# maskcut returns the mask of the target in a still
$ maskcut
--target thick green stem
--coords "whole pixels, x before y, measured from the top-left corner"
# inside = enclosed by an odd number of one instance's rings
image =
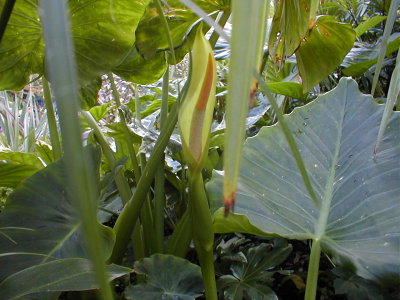
[[[47,119],[49,128],[50,136],[50,141],[51,141],[54,158],[56,160],[60,159],[62,157],[62,153],[60,140],[57,127],[57,122],[55,116],[52,99],[49,85],[47,79],[43,77],[42,79],[42,83],[44,94],[45,105],[47,113]]]
[[[155,243],[155,252],[162,253],[164,252],[164,219],[165,197],[165,176],[164,167],[159,167],[155,175],[154,202],[154,234],[156,238]],[[163,77],[161,106],[160,117],[160,130],[164,127],[166,119],[168,115],[168,108],[169,86],[169,68],[168,68]],[[160,160],[163,161],[165,160],[165,155],[162,155]]]
[[[126,249],[127,244],[134,225],[137,221],[144,201],[152,182],[157,169],[159,168],[160,160],[163,156],[165,148],[174,129],[178,118],[178,104],[175,104],[171,110],[165,125],[156,143],[155,147],[140,179],[135,192],[133,196],[125,206],[118,219],[114,227],[116,235],[116,240],[113,252],[110,258],[110,262],[118,263],[121,261]]]
[[[190,173],[189,202],[190,217],[192,224],[192,230],[193,238],[197,254],[199,259],[202,272],[203,281],[205,289],[206,299],[209,300],[217,299],[217,293],[215,277],[213,249],[214,241],[214,236],[212,224],[212,219],[207,197],[205,193],[203,179],[200,170],[199,172]]]
[[[321,248],[320,240],[315,240],[312,245],[311,250],[309,265],[306,285],[305,300],[314,300],[316,296],[317,286],[318,280],[319,264],[320,260]]]

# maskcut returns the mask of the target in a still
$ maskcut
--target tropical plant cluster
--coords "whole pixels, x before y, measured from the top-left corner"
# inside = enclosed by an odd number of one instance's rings
[[[399,0],[74,0],[0,0],[0,299],[185,299],[255,299],[398,299],[400,282],[400,118],[398,101],[400,90],[400,37]]]

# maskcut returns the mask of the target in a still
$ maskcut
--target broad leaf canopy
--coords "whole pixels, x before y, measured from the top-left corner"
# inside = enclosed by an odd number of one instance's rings
[[[89,81],[104,73],[108,72],[122,60],[135,41],[135,30],[149,0],[124,0],[120,1],[104,0],[69,0],[68,4],[71,22],[71,28],[78,68],[81,81]],[[9,89],[18,90],[28,83],[30,74],[44,74],[44,44],[40,17],[38,13],[38,0],[21,0],[16,2],[15,6],[0,46],[0,90]],[[0,7],[4,6],[5,0],[0,0]]]

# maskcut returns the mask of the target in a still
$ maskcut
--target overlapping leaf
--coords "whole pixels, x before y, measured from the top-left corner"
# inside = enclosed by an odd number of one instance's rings
[[[71,17],[71,27],[79,73],[81,81],[91,80],[102,74],[109,71],[122,60],[135,41],[135,30],[149,0],[119,1],[105,0],[68,0],[69,10]],[[40,18],[38,12],[38,0],[21,0],[16,3],[0,47],[0,90],[9,89],[21,89],[29,80],[29,74],[44,74],[44,44]],[[0,0],[0,7],[3,7],[5,0]]]

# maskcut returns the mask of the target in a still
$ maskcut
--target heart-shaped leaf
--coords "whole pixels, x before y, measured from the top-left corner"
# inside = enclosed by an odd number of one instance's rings
[[[81,237],[81,223],[79,217],[65,195],[66,191],[65,187],[66,177],[63,159],[49,165],[20,184],[9,197],[5,207],[0,216],[0,227],[2,231],[0,238],[0,281],[7,277],[24,269],[45,263],[58,258],[72,258],[77,257],[88,258],[85,241]],[[112,229],[98,224],[105,244],[101,251],[105,251],[105,256],[109,256],[115,239]],[[100,158],[99,150],[91,149],[90,154],[94,161],[93,166],[98,169]]]
[[[310,104],[297,109],[285,118],[295,138],[309,175],[315,192],[319,200],[319,209],[311,200],[285,137],[279,125],[263,128],[257,136],[248,140],[245,145],[239,181],[236,215],[231,215],[226,221],[220,213],[215,215],[215,232],[230,232],[229,224],[233,224],[245,231],[253,232],[255,227],[267,234],[275,234],[292,239],[312,239],[321,241],[322,249],[331,254],[338,264],[353,268],[359,275],[368,279],[398,279],[400,274],[399,244],[400,204],[399,198],[400,188],[400,136],[399,132],[400,122],[399,112],[394,112],[390,120],[379,152],[374,156],[374,147],[384,107],[373,102],[371,96],[360,94],[355,81],[342,77],[338,86],[327,94],[320,96]],[[221,176],[216,175],[209,185],[209,191],[213,202],[221,203]],[[242,222],[247,218],[250,223]]]
[[[191,263],[184,259],[170,255],[165,255],[157,254],[135,263],[134,268],[137,273],[146,275],[147,280],[146,284],[140,284],[133,286],[129,286],[126,290],[125,294],[128,299],[157,300],[172,300],[176,299],[191,300],[201,295],[202,289],[202,280],[200,267]]]

